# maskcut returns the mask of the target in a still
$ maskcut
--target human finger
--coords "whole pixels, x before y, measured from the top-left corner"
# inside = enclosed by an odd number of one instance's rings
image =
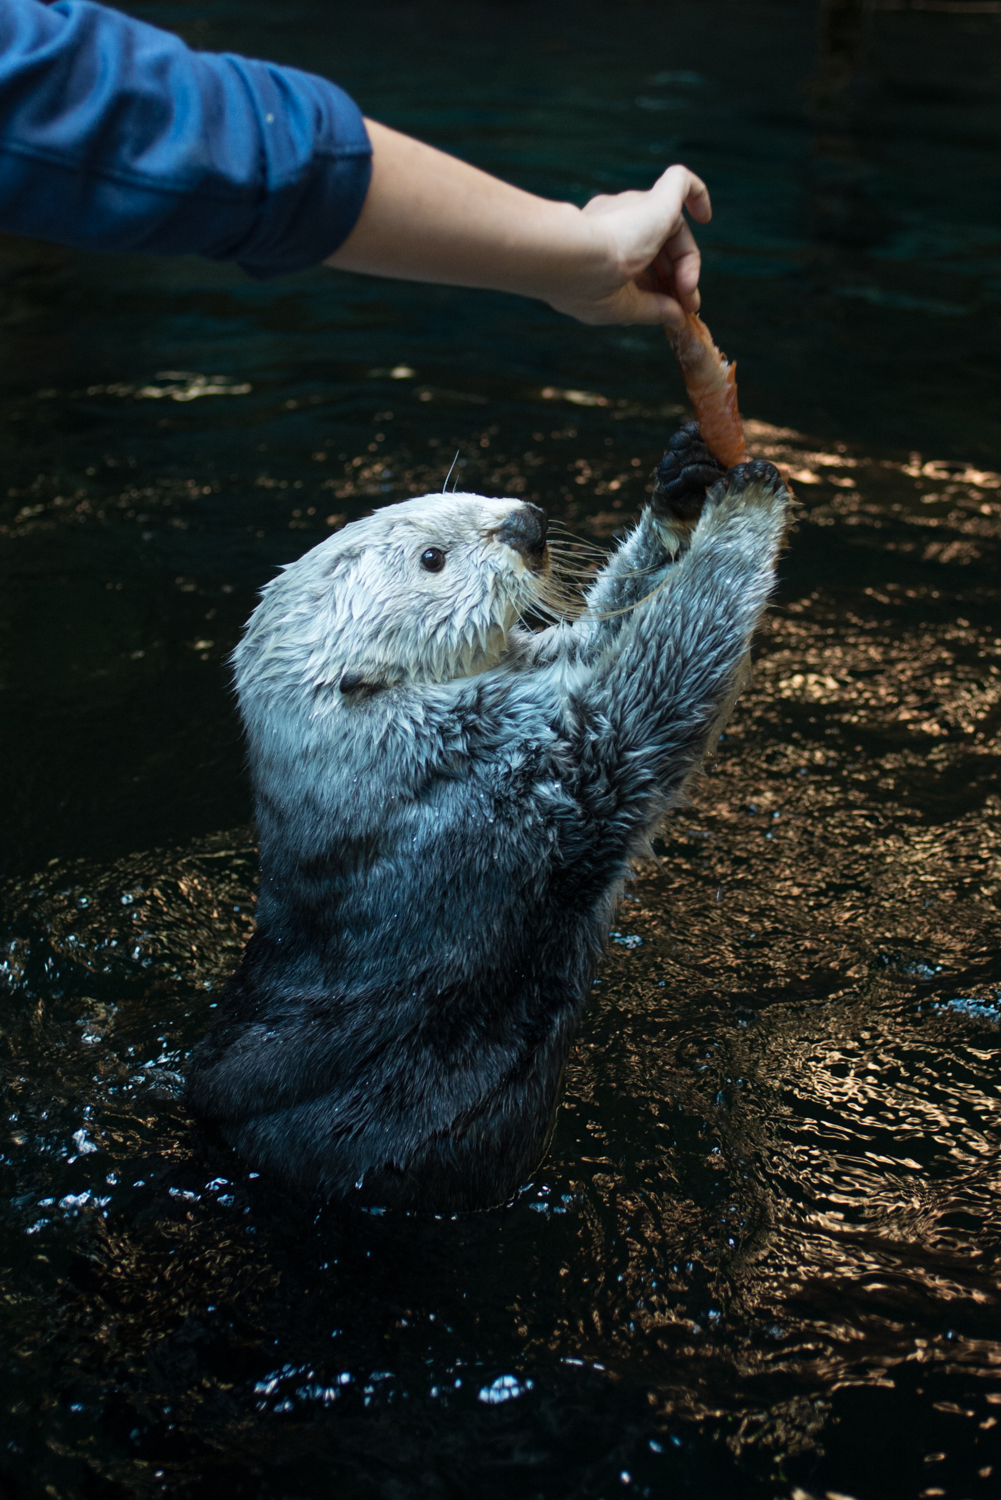
[[[669,292],[639,286],[636,281],[629,281],[613,294],[583,308],[565,308],[581,321],[593,324],[623,324],[666,325],[679,332],[684,323],[686,311]]]
[[[675,234],[668,240],[655,257],[658,289],[671,292],[688,311],[697,311],[700,301],[698,287],[701,265],[701,255],[696,241],[688,224],[683,222]]]
[[[708,223],[712,217],[712,207],[710,194],[704,182],[695,173],[689,173],[690,181],[689,193],[685,201],[685,208],[698,223]]]
[[[700,177],[682,164],[674,164],[665,171],[650,190],[652,195],[663,202],[668,218],[672,221],[678,217],[683,206],[697,222],[706,223],[712,218],[712,206],[708,189]]]
[[[687,311],[697,311],[699,303],[698,292],[693,293],[696,300],[695,307],[689,305],[689,299],[684,304],[676,297],[660,291],[647,291],[637,288],[637,298],[631,302],[631,322],[653,325],[658,324],[669,327],[676,332],[680,332],[684,325]]]

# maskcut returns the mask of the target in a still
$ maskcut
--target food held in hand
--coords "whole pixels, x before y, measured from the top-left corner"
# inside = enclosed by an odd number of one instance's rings
[[[694,407],[702,438],[711,453],[727,468],[746,461],[747,455],[737,401],[736,364],[728,361],[715,344],[705,324],[696,313],[689,313],[680,332],[667,329],[668,337],[679,363],[688,395]]]

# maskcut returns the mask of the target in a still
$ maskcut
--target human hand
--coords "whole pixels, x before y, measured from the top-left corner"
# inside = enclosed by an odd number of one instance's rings
[[[597,196],[581,209],[568,203],[539,198],[372,120],[365,121],[373,148],[373,176],[361,214],[350,236],[326,262],[334,268],[428,282],[496,289],[539,299],[585,323],[664,323],[673,331],[681,330],[686,312],[698,310],[699,251],[682,209],[703,224],[712,216],[709,195],[701,180],[681,164],[670,167],[649,190]]]
[[[682,326],[686,312],[696,312],[701,304],[698,288],[700,252],[682,211],[684,207],[701,224],[709,221],[712,211],[708,191],[700,178],[682,165],[671,166],[647,192],[631,191],[594,197],[581,212],[585,228],[595,244],[586,268],[570,278],[557,294],[546,298],[554,308],[589,324],[620,323],[665,324],[676,330]]]

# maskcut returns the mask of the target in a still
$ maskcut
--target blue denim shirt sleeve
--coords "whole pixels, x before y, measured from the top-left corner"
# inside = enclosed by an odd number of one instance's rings
[[[371,149],[360,111],[344,91],[318,76],[232,55],[195,52],[173,35],[87,0],[58,0],[49,7],[36,0],[0,0],[0,229],[81,247],[232,259],[254,276],[269,277],[319,263],[343,243],[359,216],[371,176]]]

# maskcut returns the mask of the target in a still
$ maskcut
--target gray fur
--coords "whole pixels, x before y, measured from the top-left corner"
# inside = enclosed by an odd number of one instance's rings
[[[257,930],[189,1076],[188,1103],[260,1169],[333,1196],[446,1210],[502,1202],[526,1179],[546,1149],[565,1063],[630,859],[697,769],[735,695],[751,636],[771,589],[789,498],[774,469],[748,464],[714,486],[693,529],[649,508],[594,585],[584,617],[533,635],[516,622],[546,583],[496,532],[518,503],[450,493],[403,503],[353,524],[294,563],[269,585],[234,659],[255,789],[262,875]],[[447,567],[439,574],[420,573],[419,553],[432,544],[447,550]]]

